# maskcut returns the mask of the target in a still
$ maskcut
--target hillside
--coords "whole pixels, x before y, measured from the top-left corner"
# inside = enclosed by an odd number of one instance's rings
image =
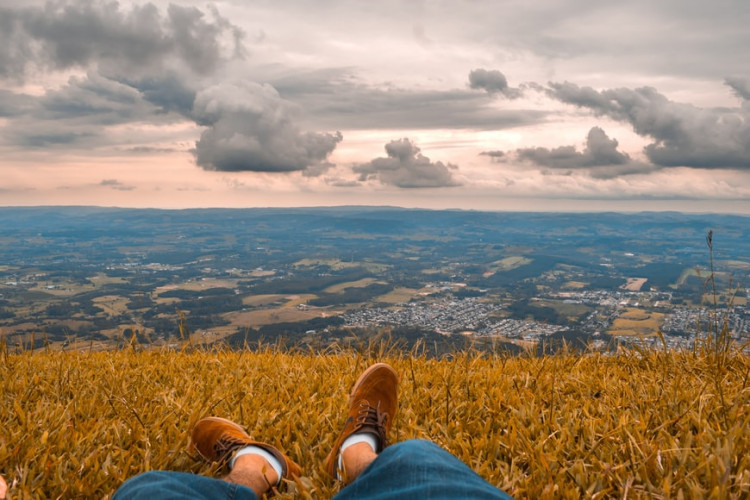
[[[244,423],[253,437],[278,445],[303,466],[305,475],[295,496],[299,498],[329,498],[338,488],[320,468],[344,418],[344,398],[359,372],[375,359],[390,362],[401,375],[400,409],[391,438],[395,441],[416,437],[431,439],[452,452],[489,481],[519,498],[689,497],[748,498],[750,486],[750,358],[738,353],[727,355],[625,351],[615,356],[481,357],[463,354],[444,360],[399,356],[382,348],[365,355],[352,352],[317,354],[289,354],[270,348],[255,353],[218,350],[189,352],[120,350],[108,352],[10,352],[0,349],[0,474],[9,482],[9,498],[108,497],[125,479],[148,469],[167,469],[209,474],[211,470],[188,455],[189,428],[202,416],[219,415]]]
[[[464,338],[479,342],[504,342],[510,350],[563,337],[575,345],[607,347],[611,338],[626,344],[641,336],[657,342],[657,330],[672,348],[689,348],[707,320],[709,303],[727,315],[736,342],[750,341],[750,316],[746,283],[750,265],[750,241],[746,236],[749,217],[711,214],[643,213],[508,213],[363,207],[212,210],[142,210],[86,207],[0,207],[0,341],[12,346],[66,348],[68,344],[94,341],[96,349],[121,348],[133,332],[142,344],[171,346],[188,330],[204,341],[243,345],[245,340],[286,338],[290,345],[306,344],[316,348],[343,344],[353,333],[359,337],[371,328],[389,328],[407,344],[417,340],[453,344]],[[706,295],[708,274],[716,278],[717,304]],[[705,238],[710,229],[716,249],[712,262]]]

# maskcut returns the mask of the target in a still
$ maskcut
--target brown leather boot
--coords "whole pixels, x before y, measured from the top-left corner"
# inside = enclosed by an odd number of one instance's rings
[[[302,475],[300,466],[291,460],[274,447],[268,444],[252,440],[245,430],[237,424],[229,420],[217,417],[207,417],[198,421],[192,431],[191,449],[197,452],[206,462],[220,462],[226,464],[230,461],[236,451],[249,445],[258,446],[278,459],[282,466],[282,478],[291,480]]]
[[[349,409],[348,416],[342,431],[324,462],[324,468],[332,477],[337,478],[338,458],[341,446],[345,439],[356,433],[367,433],[372,434],[378,438],[377,454],[388,445],[387,435],[392,425],[397,409],[397,394],[398,376],[393,368],[383,362],[371,366],[360,375],[351,392],[348,402]]]

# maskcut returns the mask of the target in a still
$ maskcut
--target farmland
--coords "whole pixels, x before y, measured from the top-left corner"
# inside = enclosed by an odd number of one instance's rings
[[[394,336],[408,332],[407,344],[428,337],[446,348],[469,341],[478,344],[505,342],[509,351],[566,340],[586,349],[594,342],[608,350],[623,342],[652,342],[661,330],[671,346],[689,345],[696,336],[696,323],[686,318],[706,317],[711,309],[728,317],[737,341],[750,337],[750,319],[747,308],[748,288],[740,286],[750,268],[747,217],[673,214],[515,214],[350,207],[341,208],[159,211],[75,207],[56,209],[32,208],[0,208],[0,220],[6,232],[0,240],[0,338],[15,349],[79,345],[92,342],[104,349],[121,346],[133,336],[145,345],[165,346],[190,335],[234,345],[241,338],[283,338],[290,346],[301,342],[319,347],[367,334],[368,329],[391,325]],[[709,273],[705,231],[712,228],[719,252]],[[706,278],[715,277],[710,289]]]

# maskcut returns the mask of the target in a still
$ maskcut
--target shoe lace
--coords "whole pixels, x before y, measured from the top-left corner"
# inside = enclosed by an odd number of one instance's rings
[[[224,434],[214,443],[213,448],[215,456],[221,461],[224,461],[228,459],[234,451],[241,447],[246,446],[245,442],[228,434]]]
[[[356,427],[359,429],[366,427],[375,431],[379,439],[381,449],[387,446],[386,426],[389,416],[387,412],[380,412],[380,401],[375,408],[367,400],[360,400],[356,421]]]

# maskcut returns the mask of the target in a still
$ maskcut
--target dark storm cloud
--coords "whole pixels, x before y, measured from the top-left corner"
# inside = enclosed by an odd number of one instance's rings
[[[295,125],[296,109],[290,102],[283,100],[272,86],[249,82],[221,84],[203,90],[197,94],[192,113],[198,124],[208,127],[201,135],[194,152],[197,164],[208,170],[274,172],[302,171],[322,163],[342,139],[341,134],[303,132]]]
[[[725,80],[726,85],[727,85],[731,88],[737,96],[746,101],[750,101],[750,79],[745,78],[733,77],[727,77]]]
[[[154,4],[134,5],[128,10],[121,9],[117,2],[82,1],[78,2],[49,2],[43,7],[0,8],[0,76],[21,79],[26,73],[35,68],[59,70],[97,65],[103,74],[132,75],[161,68],[166,59],[178,60],[197,74],[211,73],[225,56],[222,52],[222,40],[228,38],[234,55],[241,52],[242,32],[218,14],[215,9],[209,8],[209,16],[197,8],[170,5],[164,15]]]
[[[469,74],[469,84],[470,88],[484,90],[490,94],[501,94],[508,98],[513,99],[521,97],[520,89],[510,88],[504,74],[497,70],[487,70],[482,68],[473,70]]]
[[[551,149],[538,147],[534,148],[524,148],[516,151],[516,155],[520,160],[529,162],[535,165],[556,169],[578,170],[586,169],[592,177],[603,178],[611,178],[621,175],[646,172],[654,169],[654,167],[635,162],[627,155],[618,151],[618,141],[608,137],[604,130],[598,127],[593,127],[587,135],[586,146],[582,152],[578,152],[575,146],[564,146]]]
[[[657,165],[665,167],[680,166],[700,168],[717,168],[750,169],[750,109],[746,107],[730,109],[724,108],[700,108],[687,104],[672,102],[653,88],[647,87],[635,89],[620,88],[600,91],[566,82],[562,83],[550,83],[550,96],[563,102],[590,109],[596,114],[631,124],[637,134],[654,139],[644,150],[650,161]],[[737,91],[743,88],[735,82],[732,87]]]
[[[451,170],[456,170],[457,166],[449,163],[445,164],[439,161],[434,162],[420,153],[420,149],[408,139],[404,139],[391,141],[385,146],[387,157],[379,157],[369,162],[352,167],[354,172],[360,174],[359,180],[364,181],[372,179],[377,179],[383,184],[396,186],[402,188],[427,188],[455,186],[459,185],[453,178]]]

